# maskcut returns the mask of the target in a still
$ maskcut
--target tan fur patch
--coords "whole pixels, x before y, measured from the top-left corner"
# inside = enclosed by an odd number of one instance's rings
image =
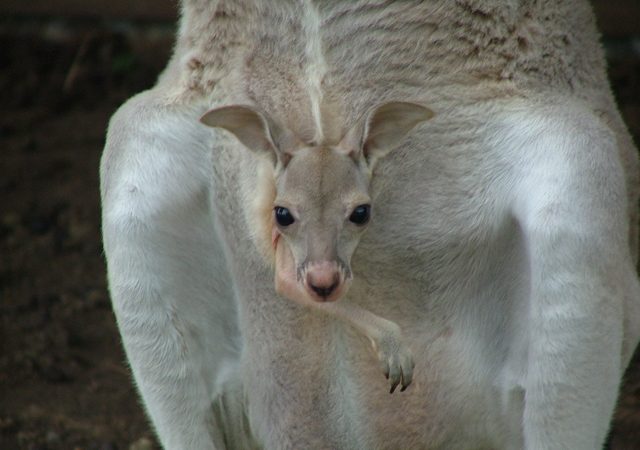
[[[274,226],[273,209],[276,194],[275,177],[274,169],[269,161],[260,159],[262,160],[258,164],[257,171],[256,192],[251,203],[251,216],[253,220],[249,220],[251,234],[252,238],[260,253],[269,263],[273,265],[275,261],[275,252],[272,245],[272,230]]]

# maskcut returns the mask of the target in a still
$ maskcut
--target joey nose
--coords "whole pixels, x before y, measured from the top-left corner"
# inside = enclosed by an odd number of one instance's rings
[[[308,288],[318,296],[326,300],[336,291],[340,283],[340,275],[337,269],[326,267],[320,267],[314,268],[308,271],[306,280]]]
[[[319,296],[325,298],[329,297],[335,290],[338,285],[337,279],[334,283],[329,286],[324,287],[322,286],[315,285],[311,283],[309,285],[312,290]]]

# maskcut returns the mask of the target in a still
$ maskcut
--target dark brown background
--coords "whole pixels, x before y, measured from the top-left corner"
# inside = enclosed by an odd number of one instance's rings
[[[99,228],[98,166],[108,118],[127,97],[152,85],[171,52],[176,7],[173,2],[153,0],[1,0],[0,11],[0,449],[46,449],[145,450],[156,446],[129,376],[106,290],[105,271]],[[598,1],[594,3],[604,35],[614,92],[637,143],[640,136],[640,2],[633,0]],[[636,358],[628,373],[613,428],[612,449],[640,449],[640,358]]]

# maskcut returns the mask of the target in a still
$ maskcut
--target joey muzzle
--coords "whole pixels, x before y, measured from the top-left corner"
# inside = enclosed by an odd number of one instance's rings
[[[337,300],[344,291],[345,283],[345,278],[337,262],[322,261],[310,263],[305,266],[304,274],[302,278],[305,288],[313,300],[322,302],[333,301]]]
[[[336,301],[347,293],[351,279],[351,273],[348,267],[340,261],[331,261],[307,262],[297,265],[289,247],[277,233],[273,241],[275,252],[275,289],[277,293],[284,297],[301,304],[319,303]]]

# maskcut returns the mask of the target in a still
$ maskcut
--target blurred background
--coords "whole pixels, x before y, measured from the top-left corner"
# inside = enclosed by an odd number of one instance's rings
[[[98,167],[109,117],[126,98],[151,86],[171,53],[178,0],[1,0],[0,9],[0,450],[37,449],[147,450],[157,448],[129,375],[106,290],[104,259],[100,239]],[[640,0],[593,0],[607,55],[613,90],[636,143],[640,142]],[[627,375],[612,430],[611,449],[640,449],[640,359],[637,355]]]

